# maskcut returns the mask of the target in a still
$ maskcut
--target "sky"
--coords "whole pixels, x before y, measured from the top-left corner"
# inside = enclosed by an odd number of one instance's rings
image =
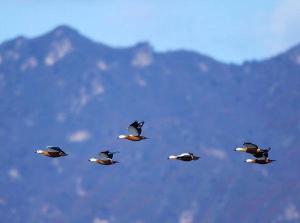
[[[300,43],[300,0],[253,0],[249,1],[229,0],[150,0],[53,0],[49,1],[39,0],[12,0],[8,1],[0,0],[0,43],[20,35],[28,37],[34,37],[45,33],[62,24],[71,26],[93,40],[112,46],[130,46],[143,41],[148,41],[156,51],[165,51],[179,49],[193,50],[212,57],[224,62],[240,63],[247,60],[259,60],[278,54]]]

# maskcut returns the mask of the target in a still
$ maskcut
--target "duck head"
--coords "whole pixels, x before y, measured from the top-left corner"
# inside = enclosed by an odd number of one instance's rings
[[[246,148],[235,148],[234,151],[245,152],[246,152]]]
[[[177,158],[177,156],[173,155],[171,155],[167,158],[171,160],[176,160]]]
[[[250,163],[255,163],[255,160],[251,159],[246,159],[245,162]]]
[[[35,153],[40,154],[44,154],[44,151],[42,150],[36,150]]]
[[[90,158],[89,161],[92,162],[97,162],[97,159],[95,158]]]
[[[118,138],[120,139],[124,139],[128,138],[128,135],[119,135]]]

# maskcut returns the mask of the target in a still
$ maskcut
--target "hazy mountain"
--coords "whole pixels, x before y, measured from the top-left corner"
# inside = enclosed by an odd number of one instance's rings
[[[0,140],[1,144],[0,171],[0,214],[2,222],[89,222],[96,223],[119,222],[162,222],[166,223],[215,222],[300,222],[299,138],[300,134],[300,45],[278,56],[261,61],[246,62],[242,65],[225,64],[198,53],[182,50],[157,53],[148,43],[140,43],[132,47],[115,48],[94,42],[68,27],[62,26],[42,36],[32,39],[20,37],[0,45]],[[265,147],[272,147],[270,156],[278,161],[268,165],[251,165],[243,162],[250,155],[234,152],[234,147],[241,145],[245,140],[254,142]],[[127,124],[136,119],[145,120],[144,133],[150,140],[134,143],[117,139],[118,134],[126,133]],[[115,158],[120,164],[107,167],[90,164],[88,159],[104,149],[120,151]],[[70,156],[55,159],[39,156],[33,151],[48,145],[60,145]],[[168,155],[187,151],[194,152],[202,157],[198,162],[185,163],[167,160]]]

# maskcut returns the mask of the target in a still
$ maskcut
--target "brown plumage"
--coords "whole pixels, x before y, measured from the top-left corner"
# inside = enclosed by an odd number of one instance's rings
[[[90,158],[89,160],[90,162],[94,162],[102,165],[110,165],[114,164],[119,163],[118,161],[114,161],[113,159],[113,155],[118,152],[111,152],[107,150],[105,151],[103,151],[99,153],[98,158]]]
[[[128,135],[124,138],[131,141],[138,141],[142,140],[147,139],[147,138],[143,136],[138,136]]]
[[[59,157],[65,156],[69,155],[67,154],[62,150],[58,147],[54,146],[48,146],[46,150],[37,150],[36,153],[39,154],[50,157],[54,158]]]
[[[93,162],[95,162],[102,165],[111,165],[117,163],[118,163],[120,162],[109,159],[105,160],[97,159],[97,160]],[[94,161],[89,160],[92,162]]]
[[[140,141],[145,139],[149,139],[146,137],[141,135],[142,131],[142,128],[144,124],[144,122],[141,122],[135,121],[129,125],[128,129],[129,135],[120,135],[119,138],[122,139],[126,139],[132,141]]]
[[[266,149],[259,148],[258,146],[252,143],[246,142],[244,143],[242,148],[236,148],[235,151],[245,152],[250,154],[257,158],[261,158],[264,157],[268,158],[268,153],[270,150],[270,148]]]

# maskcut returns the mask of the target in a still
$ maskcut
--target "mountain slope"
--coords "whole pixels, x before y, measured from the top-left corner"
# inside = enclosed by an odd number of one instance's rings
[[[260,62],[247,62],[240,66],[222,63],[200,54],[183,50],[160,53],[155,51],[148,43],[140,43],[132,47],[114,48],[91,41],[69,27],[61,26],[43,36],[32,39],[20,37],[0,45],[0,138],[2,154],[0,168],[1,173],[0,215],[5,222],[126,222],[297,222],[300,218],[300,181],[298,173],[300,165],[298,161],[299,152],[300,110],[299,96],[300,46],[277,56]],[[266,166],[248,165],[242,162],[249,156],[233,152],[234,147],[242,144],[246,139],[266,147],[272,146],[271,157],[279,161]],[[134,143],[117,140],[118,134],[124,133],[128,124],[135,119],[145,120],[144,133],[150,140]],[[115,158],[122,163],[109,167],[92,165],[86,160],[106,148],[121,152]],[[34,150],[51,144],[62,146],[70,156],[53,160],[33,154]],[[202,156],[198,162],[187,163],[173,162],[166,159],[171,154],[184,151],[194,152]]]

